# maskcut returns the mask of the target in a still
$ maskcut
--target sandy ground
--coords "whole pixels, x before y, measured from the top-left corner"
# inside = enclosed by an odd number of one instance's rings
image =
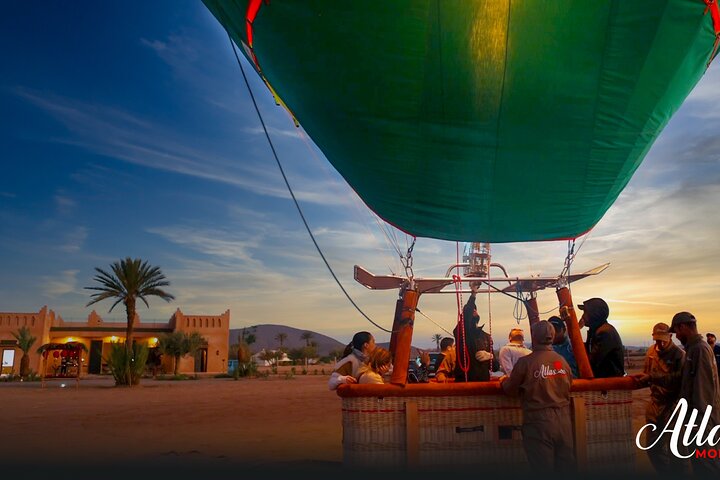
[[[187,458],[217,462],[256,462],[297,461],[340,462],[342,458],[340,398],[327,389],[327,376],[297,376],[289,381],[279,377],[265,379],[204,379],[193,381],[165,381],[143,380],[139,388],[115,388],[111,379],[104,378],[81,381],[78,390],[71,381],[64,389],[56,379],[41,390],[40,383],[0,384],[0,402],[2,414],[2,431],[12,441],[3,443],[3,454],[17,460],[30,457],[53,463],[63,460],[77,463],[115,461],[120,457],[132,461]]]
[[[41,390],[40,383],[0,383],[0,404],[3,458],[22,463],[29,459],[47,465],[72,465],[117,463],[130,464],[176,465],[184,462],[209,463],[215,466],[242,464],[260,467],[266,465],[309,466],[338,469],[342,460],[341,402],[337,395],[327,390],[327,376],[299,375],[289,380],[279,376],[262,379],[204,379],[193,381],[167,381],[143,380],[142,385],[131,389],[114,387],[111,378],[84,379],[77,390],[71,382],[64,389],[56,379]],[[644,423],[644,408],[649,393],[647,389],[635,392],[633,424],[636,432]],[[638,470],[648,472],[649,465],[643,452],[638,451]]]

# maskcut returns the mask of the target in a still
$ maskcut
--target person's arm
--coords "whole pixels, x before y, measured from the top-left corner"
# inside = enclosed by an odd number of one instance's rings
[[[330,391],[335,390],[342,384],[350,384],[357,383],[356,379],[352,375],[352,363],[349,361],[341,365],[332,373],[328,382],[328,387]]]
[[[696,357],[697,364],[695,370],[695,374],[691,379],[693,386],[693,405],[689,405],[690,408],[698,408],[700,416],[704,413],[708,405],[714,405],[717,400],[715,397],[715,391],[714,386],[717,381],[716,375],[711,363],[715,363],[715,359],[710,349],[699,348]]]
[[[611,339],[610,332],[596,332],[590,347],[589,358],[589,362],[593,370],[596,370],[597,366],[602,363],[610,352],[612,347],[611,344]]]
[[[643,373],[648,375],[650,374],[651,364],[650,353],[651,349],[648,349],[648,351],[645,357],[644,362]]]
[[[507,377],[503,377],[504,380],[501,379],[501,387],[506,394],[511,396],[515,396],[519,395],[521,387],[526,375],[527,367],[527,363],[524,356],[517,363],[513,369],[511,375]]]
[[[671,370],[670,374],[657,373],[649,375],[649,383],[663,387],[675,392],[679,391],[682,380],[682,371],[684,356],[684,354],[674,361]]]

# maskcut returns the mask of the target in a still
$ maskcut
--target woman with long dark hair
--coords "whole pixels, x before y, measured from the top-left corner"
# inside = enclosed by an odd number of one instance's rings
[[[328,383],[329,389],[334,391],[340,384],[350,384],[357,383],[357,379],[360,368],[367,360],[368,356],[375,350],[375,339],[371,333],[363,331],[355,334],[351,342],[346,347],[344,353],[344,357],[337,363]]]

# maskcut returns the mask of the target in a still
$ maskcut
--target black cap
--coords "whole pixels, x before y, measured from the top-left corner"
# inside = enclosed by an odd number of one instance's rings
[[[680,324],[687,323],[696,323],[695,316],[688,312],[679,312],[673,317],[670,329],[670,333],[675,333],[675,327]]]
[[[609,318],[609,308],[606,302],[600,298],[592,298],[585,301],[577,307],[586,312],[586,319],[590,319],[592,323],[603,322]]]

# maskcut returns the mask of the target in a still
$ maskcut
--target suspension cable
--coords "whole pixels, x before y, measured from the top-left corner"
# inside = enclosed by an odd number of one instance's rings
[[[308,224],[301,208],[290,185],[283,168],[262,116],[239,57],[234,43],[230,34],[226,32],[232,48],[234,55],[239,66],[253,104],[274,157],[287,188],[305,227],[315,247],[333,278],[341,290],[345,295],[349,301],[363,317],[380,330],[390,333],[393,332],[381,326],[372,320],[369,316],[364,313],[351,297],[338,278],[330,265],[318,244]]]
[[[452,336],[454,335],[453,333],[449,331],[441,325],[436,322],[417,308],[416,307],[415,311],[420,314],[436,326],[442,330],[446,333]]]

